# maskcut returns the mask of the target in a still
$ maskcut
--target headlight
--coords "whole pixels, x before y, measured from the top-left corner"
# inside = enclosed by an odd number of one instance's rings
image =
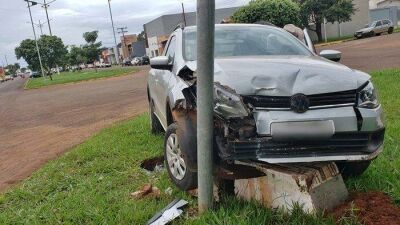
[[[358,94],[359,97],[358,102],[358,106],[361,108],[367,108],[371,109],[376,108],[379,106],[379,103],[376,92],[371,82],[369,82],[366,87],[361,90]]]
[[[215,113],[216,113],[227,119],[232,118],[236,118],[245,117],[249,115],[249,111],[248,110],[244,104],[240,96],[236,94],[233,90],[230,90],[217,83],[214,86],[214,109]]]

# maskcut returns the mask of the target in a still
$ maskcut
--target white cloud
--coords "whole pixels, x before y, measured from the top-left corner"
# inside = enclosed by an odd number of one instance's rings
[[[70,45],[72,44],[79,45],[84,43],[82,36],[83,32],[94,30],[99,30],[99,41],[102,41],[104,45],[111,46],[114,41],[112,31],[107,0],[57,0],[49,7],[49,16],[52,20],[51,23],[53,34],[61,37],[66,44]],[[111,0],[115,26],[127,26],[130,33],[137,33],[141,32],[143,28],[143,24],[164,14],[176,13],[181,11],[181,2],[184,2],[186,11],[195,11],[196,7],[196,0]],[[20,0],[0,0],[0,24],[2,24],[2,32],[0,32],[0,56],[7,54],[10,63],[16,61],[14,54],[15,47],[24,39],[33,37],[32,29],[28,21],[30,21],[28,12],[25,1]],[[216,0],[216,7],[218,8],[238,6],[246,3],[250,0]],[[36,24],[39,20],[45,21],[45,12],[41,7],[36,6],[32,8],[33,17]],[[42,30],[47,34],[48,32],[46,25]]]

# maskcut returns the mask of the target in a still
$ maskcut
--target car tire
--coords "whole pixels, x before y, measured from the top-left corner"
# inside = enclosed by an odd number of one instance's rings
[[[360,176],[367,170],[370,165],[371,161],[361,161],[359,162],[337,162],[336,164],[338,168],[341,173],[343,178],[346,179],[352,177],[356,177]]]
[[[151,100],[150,99],[149,105],[150,123],[151,133],[154,134],[158,134],[164,132],[164,130],[159,120],[155,114],[154,109],[154,102]]]
[[[394,30],[393,27],[390,27],[388,30],[388,34],[392,34]]]
[[[168,128],[166,132],[164,144],[164,154],[165,164],[170,178],[175,185],[180,189],[184,191],[191,190],[197,188],[197,173],[190,170],[189,160],[187,159],[187,155],[185,151],[179,147],[179,139],[177,135],[177,129],[178,127],[176,123],[172,123]]]

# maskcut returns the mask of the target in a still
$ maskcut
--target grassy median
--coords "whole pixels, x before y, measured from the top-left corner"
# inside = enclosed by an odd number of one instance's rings
[[[195,207],[196,199],[188,196],[178,190],[171,184],[165,171],[148,174],[139,167],[141,161],[147,158],[160,155],[162,151],[163,135],[156,136],[149,133],[148,115],[143,115],[129,121],[117,124],[110,128],[104,130],[59,158],[48,163],[19,185],[0,195],[0,224],[145,224],[150,217],[164,207],[175,198],[184,198],[190,202],[191,207]],[[400,204],[400,152],[400,122],[397,117],[400,113],[400,100],[397,96],[400,91],[400,70],[388,70],[373,73],[374,81],[379,90],[380,97],[386,114],[387,133],[385,143],[385,151],[362,177],[348,181],[347,185],[351,191],[358,190],[364,191],[377,190],[387,193],[394,199],[396,203]],[[231,197],[224,197],[219,205],[217,203],[215,210],[199,217],[190,217],[187,213],[173,224],[327,224],[335,224],[332,218],[315,215],[307,215],[298,210],[289,215],[273,210],[266,209],[256,203],[246,203]],[[135,200],[131,198],[130,193],[137,190],[145,183],[151,183],[161,189],[161,195],[159,199],[149,198]],[[356,224],[352,218],[343,219],[343,224]],[[163,192],[169,187],[173,188],[172,196]]]
[[[128,67],[113,67],[115,68],[98,69],[97,73],[94,69],[89,69],[81,71],[73,72],[63,72],[59,74],[61,75],[55,74],[53,76],[53,81],[48,78],[42,78],[44,77],[30,79],[26,85],[26,89],[35,89],[47,86],[59,84],[63,84],[79,82],[84,81],[97,79],[111,77],[121,76],[138,71],[138,68]]]

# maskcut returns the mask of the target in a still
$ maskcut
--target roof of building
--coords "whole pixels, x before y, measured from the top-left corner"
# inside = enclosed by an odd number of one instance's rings
[[[170,14],[161,16],[145,24],[144,25],[144,29],[146,33],[148,38],[151,37],[167,35],[171,34],[177,26],[179,24],[184,22],[182,13],[178,13],[176,14]],[[216,9],[215,14],[215,19],[216,23],[221,23],[225,19],[233,15],[233,13],[240,7],[232,7],[230,8],[226,8]],[[186,21],[186,26],[196,25],[196,12],[189,12],[185,13]]]

